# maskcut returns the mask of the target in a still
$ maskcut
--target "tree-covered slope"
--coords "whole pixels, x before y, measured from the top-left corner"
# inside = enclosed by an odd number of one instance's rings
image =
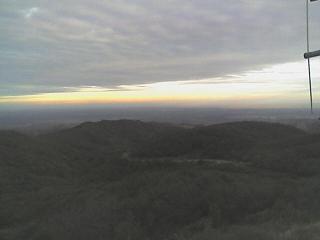
[[[182,127],[164,124],[122,120],[82,124],[76,127],[38,136],[28,136],[8,131],[0,132],[0,239],[17,240],[24,239],[29,240],[52,239],[62,240],[113,239],[117,240],[180,239],[196,240],[207,239],[268,239],[283,240],[286,233],[294,239],[302,232],[315,232],[320,220],[320,210],[318,203],[320,199],[318,159],[320,136],[309,134],[286,125],[254,122],[241,122],[198,127],[187,129]]]

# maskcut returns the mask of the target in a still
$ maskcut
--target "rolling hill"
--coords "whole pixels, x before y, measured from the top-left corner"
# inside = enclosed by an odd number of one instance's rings
[[[320,135],[312,134],[281,124],[257,122],[239,122],[186,128],[175,125],[124,120],[113,121],[87,122],[75,127],[36,136],[29,136],[10,131],[0,131],[0,239],[24,239],[28,240],[53,239],[83,240],[92,239],[138,240],[149,239],[186,239],[190,240],[211,239],[253,239],[294,239],[303,231],[311,235],[315,232],[320,221],[320,209],[317,204],[320,199],[320,168],[318,162],[320,155]],[[286,232],[290,232],[287,238],[282,238]]]

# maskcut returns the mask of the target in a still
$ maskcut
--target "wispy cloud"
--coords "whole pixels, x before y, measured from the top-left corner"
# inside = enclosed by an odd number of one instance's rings
[[[38,12],[39,12],[39,8],[37,7],[31,7],[31,8],[24,10],[22,10],[22,12],[25,17],[26,18],[30,18]]]

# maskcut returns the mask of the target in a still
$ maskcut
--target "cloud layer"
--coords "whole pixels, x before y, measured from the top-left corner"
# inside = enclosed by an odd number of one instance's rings
[[[18,1],[0,0],[0,29],[1,33],[0,44],[0,96],[9,96],[50,92],[57,92],[80,88],[84,86],[96,86],[104,88],[116,88],[121,85],[133,85],[167,81],[174,81],[215,78],[250,70],[260,69],[273,64],[290,62],[300,60],[305,47],[305,22],[304,1],[298,0],[285,1],[281,0],[229,0],[225,1],[211,0],[168,0],[164,1],[152,0],[87,0],[41,1],[34,0]],[[320,15],[316,14],[320,9],[320,4],[314,3],[311,12],[313,31],[311,35],[313,47],[320,46],[320,31],[316,24],[320,19]]]

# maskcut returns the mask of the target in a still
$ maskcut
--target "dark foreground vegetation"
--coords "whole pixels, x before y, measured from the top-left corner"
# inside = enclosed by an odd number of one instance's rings
[[[273,240],[307,240],[320,239],[320,135],[313,135],[285,125],[254,122],[244,122],[215,125],[188,129],[172,125],[121,120],[123,121],[104,121],[96,123],[85,123],[73,128],[39,136],[28,136],[8,131],[0,132],[0,239],[9,240],[140,240],[205,240],[209,239],[226,240]]]

